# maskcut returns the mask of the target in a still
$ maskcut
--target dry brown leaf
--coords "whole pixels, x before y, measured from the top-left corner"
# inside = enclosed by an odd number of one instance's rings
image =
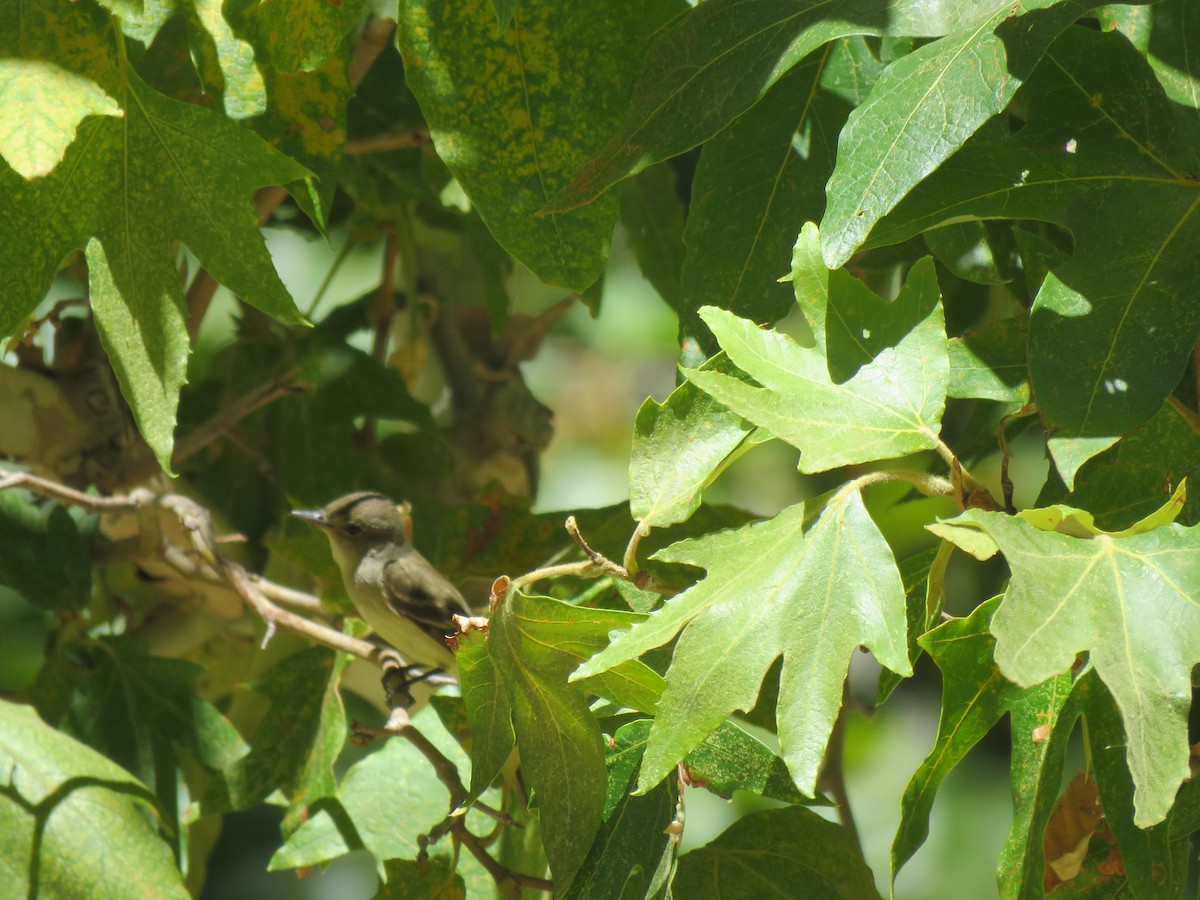
[[[1046,827],[1043,839],[1046,863],[1044,878],[1044,890],[1048,892],[1058,885],[1078,875],[1083,861],[1087,854],[1090,840],[1103,818],[1103,810],[1100,804],[1096,782],[1084,769],[1076,774],[1055,804]]]

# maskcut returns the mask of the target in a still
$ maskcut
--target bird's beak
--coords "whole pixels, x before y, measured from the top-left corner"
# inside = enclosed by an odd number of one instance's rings
[[[305,521],[325,530],[330,530],[334,527],[327,521],[323,511],[319,509],[314,510],[292,510],[291,516]]]

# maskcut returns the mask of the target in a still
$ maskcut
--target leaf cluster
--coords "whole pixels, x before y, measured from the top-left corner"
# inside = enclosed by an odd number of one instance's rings
[[[1199,817],[1188,725],[1200,640],[1200,500],[1187,487],[1200,470],[1200,52],[1200,22],[1184,0],[1102,7],[1080,0],[708,0],[695,6],[675,0],[405,0],[387,10],[355,0],[288,4],[13,0],[0,13],[0,339],[0,584],[39,620],[44,649],[29,672],[0,669],[0,895],[179,896],[201,893],[221,828],[233,814],[270,804],[282,810],[268,868],[304,872],[366,849],[386,896],[741,896],[751,891],[856,898],[878,895],[848,804],[841,742],[855,709],[898,701],[925,654],[942,675],[936,742],[903,791],[889,882],[925,842],[937,789],[971,749],[1009,717],[1013,819],[996,870],[1000,896],[1183,896]],[[570,518],[532,512],[554,423],[522,371],[576,301],[599,310],[615,231],[678,320],[679,380],[665,400],[647,399],[630,424],[629,502]],[[406,500],[415,544],[483,614],[455,635],[461,690],[417,698],[410,720],[383,707],[377,662],[322,539],[284,514],[364,488]],[[769,440],[787,447],[805,495],[759,516],[723,502],[743,456]],[[686,854],[685,788],[760,797],[760,808]],[[847,686],[864,650],[883,668],[874,698]],[[290,248],[329,260],[314,279]],[[953,556],[977,574],[947,580]],[[1075,734],[1082,734],[1084,769],[1073,773]]]

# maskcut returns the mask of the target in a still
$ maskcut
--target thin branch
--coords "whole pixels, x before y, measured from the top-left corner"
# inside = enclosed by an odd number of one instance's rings
[[[241,421],[254,412],[282,398],[305,392],[309,388],[296,382],[297,368],[283,374],[225,406],[210,419],[193,429],[176,442],[172,460],[173,465],[179,464],[226,433]]]
[[[325,609],[319,598],[309,593],[296,590],[271,581],[253,573],[248,573],[251,580],[255,586],[263,596],[274,602],[290,608],[316,614],[326,614]]]
[[[1169,396],[1166,401],[1181,415],[1194,431],[1200,432],[1200,416],[1194,411],[1187,407],[1177,398],[1173,396]]]
[[[422,839],[422,845],[434,843],[446,834],[452,835],[489,873],[498,884],[508,882],[523,888],[548,892],[553,891],[553,882],[510,869],[491,857],[481,839],[466,828],[465,817],[458,812],[467,795],[456,766],[412,724],[405,709],[395,709],[382,729],[369,728],[359,725],[354,726],[356,737],[374,738],[393,735],[404,738],[429,761],[439,779],[449,792],[453,812]]]
[[[352,88],[358,88],[379,55],[389,45],[397,23],[389,18],[371,16],[366,23],[354,49],[348,69],[348,78]]]
[[[140,489],[128,495],[107,497],[95,496],[78,491],[56,482],[24,472],[14,472],[0,468],[0,490],[16,487],[24,488],[34,493],[87,509],[94,512],[115,511],[137,511],[151,494],[145,489]]]
[[[397,132],[382,134],[346,142],[344,154],[350,156],[388,152],[393,150],[419,148],[429,143],[430,135],[427,127],[419,126]]]
[[[568,533],[593,564],[606,574],[623,579],[630,579],[630,573],[625,567],[615,563],[590,547],[580,532],[575,516],[569,516],[565,523],[565,527]]]

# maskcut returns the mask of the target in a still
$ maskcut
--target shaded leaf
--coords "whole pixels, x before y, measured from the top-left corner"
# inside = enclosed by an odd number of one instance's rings
[[[1035,0],[1014,7],[1010,4],[993,4],[990,16],[898,59],[879,77],[868,100],[856,108],[839,137],[837,164],[828,186],[828,206],[822,224],[823,257],[831,268],[843,265],[866,238],[878,220],[888,213],[909,191],[947,159],[987,120],[1003,110],[1054,39],[1092,6],[1091,0]]]
[[[1077,473],[1073,492],[1069,492],[1053,470],[1038,499],[1038,506],[1062,500],[1093,513],[1097,527],[1114,531],[1128,526],[1160,507],[1166,492],[1172,490],[1182,477],[1200,477],[1200,436],[1174,407],[1165,403],[1150,420],[1137,428],[1112,447],[1087,462]],[[1192,491],[1178,517],[1180,524],[1190,525],[1200,521],[1200,493]]]
[[[650,43],[627,110],[615,132],[546,208],[559,212],[592,202],[612,185],[654,163],[675,156],[711,138],[753,106],[781,76],[824,42],[850,35],[936,35],[959,30],[990,16],[1003,5],[996,0],[968,3],[909,0],[844,0],[831,4],[817,0],[705,0],[660,29]]]
[[[462,877],[453,871],[450,861],[443,858],[432,858],[421,862],[403,859],[388,860],[385,864],[386,882],[374,896],[374,900],[461,900],[467,896],[465,883]]]
[[[960,278],[980,284],[998,284],[1006,282],[1000,271],[984,225],[978,222],[963,222],[948,225],[928,231],[923,236],[926,244],[938,260]]]
[[[940,620],[945,597],[945,570],[954,546],[942,540],[939,545],[900,561],[898,566],[906,596],[907,652],[910,663],[915,664],[921,650],[920,638]],[[887,669],[880,671],[875,703],[881,706],[904,678]]]
[[[967,217],[1036,218],[1069,227],[1075,238],[1075,255],[1053,269],[1042,284],[1031,315],[1028,351],[1031,378],[1057,469],[1069,488],[1080,465],[1150,417],[1174,387],[1200,330],[1200,310],[1183,299],[1200,273],[1200,221],[1195,214],[1198,184],[1189,175],[1200,163],[1175,123],[1167,100],[1145,61],[1121,35],[1071,27],[1056,41],[1024,90],[1029,121],[1016,135],[972,141],[916,190],[872,233],[872,243],[892,243],[945,221]]]
[[[689,783],[722,797],[729,798],[739,789],[786,803],[806,803],[814,805],[814,800],[803,795],[796,787],[783,760],[759,740],[733,723],[723,722],[683,759]],[[815,805],[826,805],[829,801],[817,794]]]
[[[144,811],[149,794],[143,785],[117,765],[86,746],[45,725],[31,708],[0,699],[0,859],[0,892],[3,896],[124,898],[131,896],[189,898],[168,845],[160,839]]]
[[[1061,784],[1069,738],[1080,713],[1078,699],[1072,694],[1076,686],[1070,674],[1062,674],[1022,693],[1011,706],[1011,731],[1012,753],[1011,780],[1013,803],[1013,817],[997,869],[999,893],[1002,897],[1038,896],[1043,889],[1045,853],[1042,837]]]
[[[1187,863],[1173,859],[1172,842],[1176,838],[1170,820],[1145,829],[1136,825],[1135,785],[1128,766],[1124,747],[1125,733],[1121,715],[1110,693],[1095,675],[1081,677],[1076,689],[1086,721],[1091,761],[1107,826],[1116,839],[1125,879],[1136,897],[1182,897],[1187,878]]]
[[[336,52],[344,36],[358,23],[365,0],[339,0],[335,3],[323,0],[293,0],[286,2],[243,0],[226,1],[222,11],[238,32],[265,50],[273,68],[289,73],[316,70]]]
[[[862,643],[872,649],[883,664],[903,674],[911,672],[905,650],[904,591],[892,554],[867,513],[856,488],[839,491],[806,532],[804,505],[791,506],[773,519],[673,545],[655,555],[656,559],[703,567],[709,574],[695,586],[672,598],[578,669],[572,678],[590,676],[638,656],[679,636],[640,776],[639,789],[647,789],[663,777],[733,711],[752,709],[763,677],[775,659],[783,655],[778,724],[782,754],[798,788],[811,797],[829,733],[841,701],[846,666],[851,652]]]
[[[567,888],[558,892],[569,898],[607,898],[627,896],[626,891],[637,897],[655,897],[666,883],[674,862],[677,841],[666,831],[675,814],[675,792],[667,782],[659,785],[646,794],[635,796],[636,776],[650,725],[649,720],[637,720],[621,727],[613,736],[606,754],[608,777],[604,821],[588,855]]]
[[[491,616],[487,642],[489,654],[503,688],[521,756],[522,771],[539,800],[539,815],[547,857],[555,879],[567,884],[587,855],[600,826],[605,804],[604,748],[599,729],[580,686],[567,684],[568,674],[607,642],[609,632],[643,619],[636,614],[571,606],[545,597],[532,597],[513,591]]]
[[[715,350],[715,341],[699,320],[698,309],[709,304],[761,322],[775,322],[792,307],[787,288],[777,283],[786,266],[798,223],[818,220],[824,208],[824,185],[833,166],[836,136],[854,103],[861,101],[880,66],[862,39],[833,41],[789,72],[748,112],[703,146],[692,187],[692,201],[684,237],[688,249],[683,268],[684,305],[680,309],[680,342],[693,341],[709,354]]]
[[[936,793],[944,779],[1026,691],[1004,678],[993,659],[994,640],[987,629],[999,602],[999,597],[978,606],[969,617],[947,622],[922,637],[920,642],[937,664],[942,673],[943,685],[938,731],[933,748],[910,779],[901,801],[901,819],[891,847],[891,868],[893,885],[899,870],[924,842],[928,835],[929,819]]]
[[[753,813],[738,820],[711,843],[681,857],[673,886],[675,896],[693,898],[723,898],[727,900],[752,900],[765,895],[794,896],[798,885],[803,885],[805,897],[862,900],[879,897],[872,874],[848,831],[806,809],[796,806]]]
[[[67,730],[132,773],[159,795],[164,809],[172,809],[177,801],[179,760],[173,746],[181,747],[197,762],[212,772],[221,772],[250,750],[235,728],[216,708],[198,696],[195,682],[204,670],[189,661],[151,656],[143,645],[131,638],[112,637],[74,651],[86,654],[85,676],[70,702],[66,723]]]
[[[92,575],[90,555],[91,537],[95,521],[75,509],[69,509],[55,502],[35,503],[22,493],[10,490],[0,493],[0,583],[24,596],[31,604],[46,609],[81,609],[87,602],[91,593]]]
[[[643,275],[672,309],[678,310],[682,301],[681,272],[684,260],[684,206],[677,189],[675,172],[667,165],[660,165],[644,171],[626,185],[620,194],[620,216],[628,243]]]
[[[1027,347],[1028,321],[1023,315],[990,323],[956,338],[950,339],[948,347],[950,370],[947,392],[949,396],[1025,403],[1029,398]]]
[[[709,306],[700,313],[732,361],[764,386],[760,389],[724,375],[686,369],[688,379],[731,409],[801,450],[800,471],[817,472],[849,464],[896,457],[937,446],[948,375],[944,322],[932,260],[924,260],[914,267],[895,305],[907,316],[903,335],[894,346],[886,346],[887,329],[826,330],[830,361],[816,348],[804,348],[782,333],[757,328],[753,323]],[[861,294],[867,290],[844,271],[830,272],[830,308],[844,309],[833,301],[842,292]],[[862,365],[850,379],[840,384],[829,377],[836,368],[844,371],[855,364]],[[882,301],[869,297],[882,311]]]
[[[325,648],[314,647],[285,658],[268,672],[253,687],[272,703],[253,740],[251,752],[225,769],[223,776],[204,800],[204,813],[243,809],[262,801],[275,790],[280,790],[297,805],[335,794],[332,764],[345,741],[347,729],[344,710],[337,689],[337,676],[347,659]]]
[[[1046,871],[1044,882],[1047,891],[1052,890],[1064,881],[1070,881],[1078,875],[1088,851],[1090,842],[1104,816],[1095,779],[1085,770],[1080,770],[1071,780],[1053,807],[1043,837],[1043,844],[1046,857]]]

